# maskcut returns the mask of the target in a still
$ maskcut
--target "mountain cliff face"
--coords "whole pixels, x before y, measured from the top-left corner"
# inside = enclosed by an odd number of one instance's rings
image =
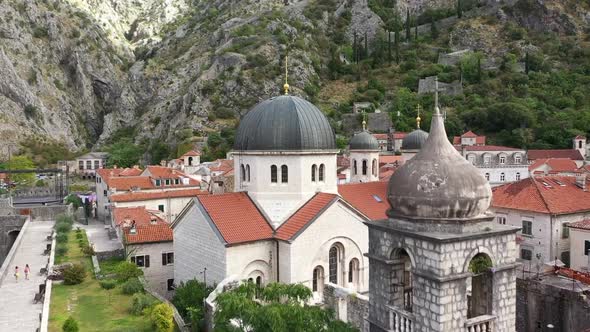
[[[90,148],[102,145],[119,129],[134,128],[136,141],[160,140],[175,143],[232,125],[236,119],[260,100],[278,94],[284,78],[282,66],[285,55],[289,54],[289,81],[295,94],[314,95],[327,77],[328,65],[336,51],[328,49],[329,40],[341,39],[352,40],[355,32],[372,40],[382,28],[383,22],[368,6],[375,1],[345,0],[141,0],[21,0],[0,2],[0,140],[8,145],[34,138],[62,142],[72,149]],[[531,15],[508,13],[508,17],[532,28],[541,28],[550,23],[556,30],[579,31],[590,19],[587,11],[569,14],[553,1],[527,0],[538,7]],[[400,0],[398,6],[418,11],[438,4],[433,0]],[[0,155],[7,154],[7,149],[0,149]],[[454,1],[440,1],[445,6]]]

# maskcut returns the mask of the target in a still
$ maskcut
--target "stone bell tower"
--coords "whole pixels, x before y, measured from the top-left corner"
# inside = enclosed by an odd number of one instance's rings
[[[370,331],[470,332],[515,331],[517,248],[515,239],[518,228],[496,223],[493,214],[488,211],[492,196],[489,184],[476,168],[461,156],[448,140],[440,112],[436,104],[429,137],[420,151],[394,173],[389,182],[388,199],[391,207],[387,212],[389,219],[368,222],[369,231],[370,301],[369,315]]]

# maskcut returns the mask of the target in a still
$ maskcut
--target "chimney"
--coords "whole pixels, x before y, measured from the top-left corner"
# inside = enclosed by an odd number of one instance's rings
[[[584,191],[584,192],[587,191],[587,184],[586,175],[587,174],[583,173],[576,176],[576,185]]]
[[[157,224],[157,218],[154,216],[152,216],[150,220],[150,224],[154,225]]]
[[[133,220],[131,224],[131,227],[129,233],[132,234],[136,234],[135,221]]]

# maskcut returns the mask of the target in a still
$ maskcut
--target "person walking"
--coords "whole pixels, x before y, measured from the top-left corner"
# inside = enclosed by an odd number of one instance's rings
[[[19,269],[17,265],[15,268],[15,272],[14,274],[16,282],[18,283],[19,273]]]
[[[26,280],[30,280],[29,279],[30,268],[28,264],[27,263],[24,269],[25,277]]]

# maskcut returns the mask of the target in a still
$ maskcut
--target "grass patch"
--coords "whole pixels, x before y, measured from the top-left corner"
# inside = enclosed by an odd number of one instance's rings
[[[87,276],[81,284],[71,286],[60,284],[53,284],[50,309],[49,331],[60,332],[66,319],[71,316],[78,322],[80,331],[154,331],[149,318],[143,315],[131,315],[132,301],[132,296],[123,294],[120,285],[109,291],[103,290],[93,274],[91,259],[85,256],[79,243],[80,240],[87,247],[88,241],[85,231],[81,231],[82,239],[77,238],[75,230],[67,233],[68,239],[65,244],[69,249],[64,255],[56,256],[56,264],[67,262],[84,264],[87,270]],[[109,260],[100,266],[107,273],[114,270],[114,267],[122,260]]]

